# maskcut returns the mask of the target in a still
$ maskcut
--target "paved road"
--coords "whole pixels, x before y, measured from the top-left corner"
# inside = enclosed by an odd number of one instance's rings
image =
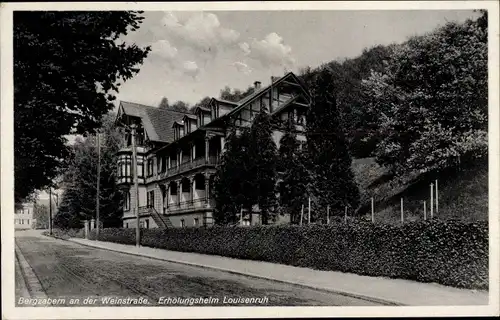
[[[140,257],[81,246],[74,243],[42,236],[35,231],[16,232],[16,241],[18,248],[31,266],[47,296],[53,299],[60,297],[59,304],[67,306],[71,303],[78,305],[88,305],[89,299],[95,299],[93,305],[130,305],[131,301],[125,302],[117,299],[142,299],[135,302],[146,302],[150,305],[169,305],[184,306],[190,303],[200,306],[205,305],[194,299],[202,298],[211,305],[298,306],[302,305],[317,306],[326,306],[375,305],[370,302],[336,294],[218,271]],[[250,301],[238,301],[239,298],[261,298],[260,304],[258,300]],[[16,302],[22,295],[23,290],[16,290]],[[117,297],[116,301],[108,300]],[[20,281],[16,279],[17,287]],[[21,276],[17,272],[16,277]]]

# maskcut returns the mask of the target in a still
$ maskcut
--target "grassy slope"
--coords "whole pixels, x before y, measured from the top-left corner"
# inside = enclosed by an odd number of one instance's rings
[[[427,215],[430,215],[430,180],[415,181],[418,176],[403,177],[401,183],[389,178],[386,174],[386,170],[376,164],[373,158],[365,158],[353,160],[353,169],[361,191],[362,203],[359,213],[370,215],[370,198],[374,196],[375,208],[375,220],[393,223],[400,221],[400,198],[404,198],[405,220],[414,220],[423,219],[423,200],[427,201]],[[442,174],[439,178],[439,212],[437,216],[441,219],[458,219],[467,221],[488,220],[488,166],[487,161],[481,161],[467,169],[463,169],[456,173]]]

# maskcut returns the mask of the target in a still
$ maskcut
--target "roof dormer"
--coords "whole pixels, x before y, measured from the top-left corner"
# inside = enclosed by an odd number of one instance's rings
[[[206,107],[196,107],[193,111],[197,119],[197,127],[199,127],[203,126],[207,124],[212,120],[211,113],[211,109]]]
[[[174,140],[177,140],[184,136],[185,133],[184,128],[184,121],[180,120],[177,120],[176,122],[175,120],[172,126],[174,131]]]
[[[186,114],[183,118],[184,126],[184,130],[185,134],[188,134],[196,130],[197,128],[197,119],[196,115],[188,114]]]

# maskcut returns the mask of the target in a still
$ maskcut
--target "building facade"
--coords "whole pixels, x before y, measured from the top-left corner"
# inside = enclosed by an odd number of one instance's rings
[[[35,221],[33,217],[34,206],[30,203],[22,204],[22,208],[16,210],[14,216],[14,225],[15,229],[30,229],[34,228],[35,224]]]
[[[307,89],[291,71],[280,78],[272,78],[270,86],[262,87],[260,82],[255,82],[254,92],[237,102],[228,101],[212,98],[208,106],[195,108],[192,113],[185,113],[122,101],[117,114],[116,125],[125,129],[123,147],[118,154],[118,172],[117,183],[124,193],[123,228],[132,228],[136,226],[135,203],[139,202],[140,225],[145,228],[165,227],[208,226],[214,224],[213,217],[214,203],[211,193],[216,167],[222,154],[229,127],[249,127],[257,114],[264,108],[271,114],[277,125],[273,133],[273,139],[278,146],[283,133],[284,123],[291,120],[295,125],[298,141],[305,141],[304,129],[306,112],[311,102]],[[132,178],[132,160],[131,137],[129,130],[131,123],[138,126],[136,137],[138,182],[140,186],[135,190]],[[249,220],[259,224],[259,216],[256,212],[251,220],[246,216],[241,222],[247,225]]]

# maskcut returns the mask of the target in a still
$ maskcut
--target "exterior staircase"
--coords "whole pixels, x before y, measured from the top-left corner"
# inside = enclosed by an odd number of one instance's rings
[[[173,224],[172,223],[168,217],[162,214],[158,213],[154,207],[152,206],[146,206],[138,208],[141,215],[148,214],[151,216],[159,228],[163,229],[168,228],[174,228]]]

